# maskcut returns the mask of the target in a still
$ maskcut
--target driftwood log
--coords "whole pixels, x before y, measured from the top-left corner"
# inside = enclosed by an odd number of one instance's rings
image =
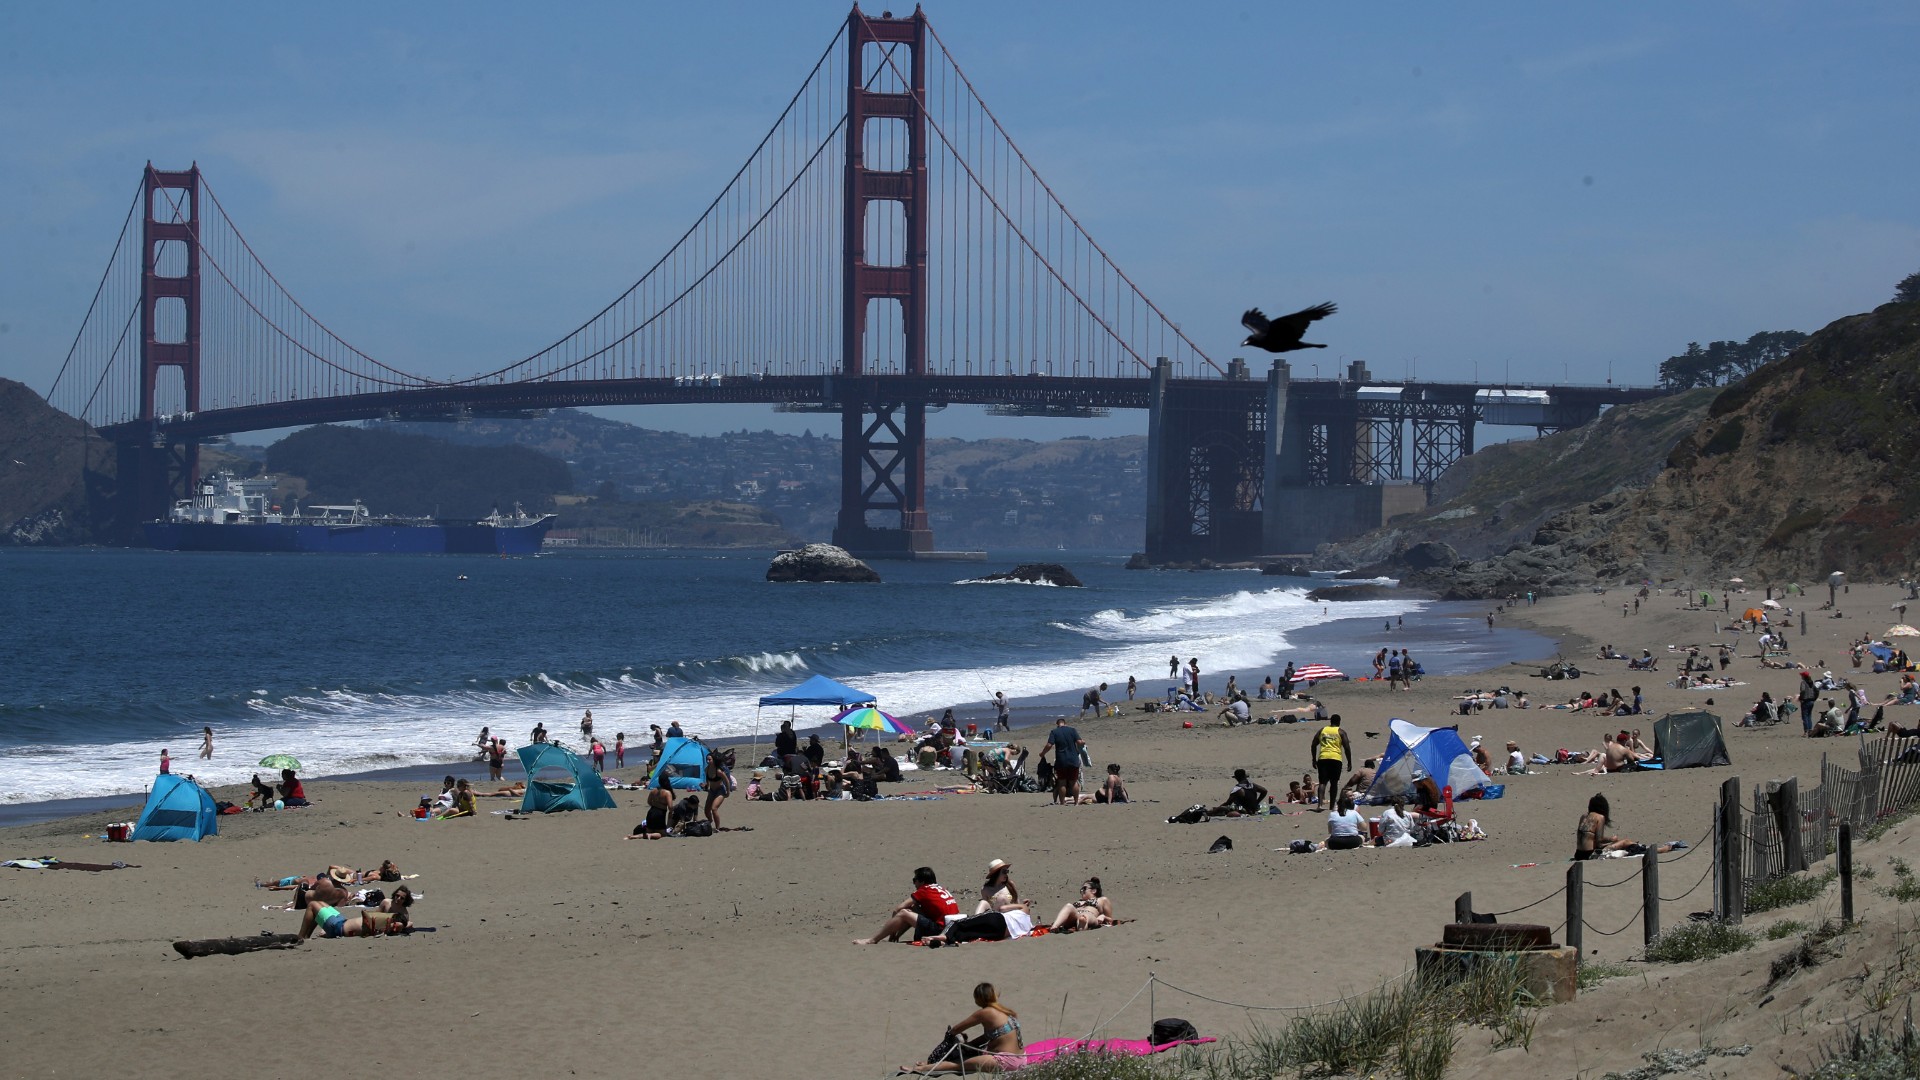
[[[263,934],[250,937],[235,937],[195,940],[181,940],[173,943],[173,947],[186,959],[214,955],[235,955],[260,950],[298,947],[302,939],[296,934]]]

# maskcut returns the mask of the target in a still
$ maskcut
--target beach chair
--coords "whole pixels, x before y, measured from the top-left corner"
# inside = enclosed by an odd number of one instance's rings
[[[1422,811],[1426,824],[1436,824],[1452,822],[1455,816],[1453,792],[1451,785],[1442,786],[1442,806],[1438,808],[1430,808]]]

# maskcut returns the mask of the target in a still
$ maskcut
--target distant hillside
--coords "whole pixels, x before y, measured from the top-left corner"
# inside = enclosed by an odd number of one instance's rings
[[[88,425],[51,407],[31,388],[12,380],[0,379],[0,545],[92,543],[108,525],[116,461],[111,445],[99,439]]]
[[[521,446],[562,458],[572,471],[577,491],[627,502],[730,502],[768,511],[787,532],[802,539],[827,540],[834,525],[839,499],[840,442],[824,435],[793,436],[743,430],[710,437],[655,431],[576,410],[558,410],[534,419],[477,418],[456,424],[408,422],[377,425],[383,430],[429,436],[471,446]],[[1145,532],[1144,435],[1102,439],[1072,438],[1052,441],[929,439],[926,457],[929,511],[938,544],[945,548],[1018,547],[1135,549]],[[822,416],[822,426],[838,425],[834,417]]]
[[[1753,583],[1818,580],[1837,568],[1871,581],[1909,577],[1920,555],[1920,393],[1920,303],[1905,303],[1838,320],[1812,336],[1803,347],[1717,394],[1706,417],[1669,453],[1667,466],[1645,489],[1577,506],[1548,520],[1521,551],[1424,577],[1450,593],[1487,595],[1529,587],[1565,588],[1645,578],[1703,581],[1736,574]]]
[[[1547,519],[1573,505],[1589,502],[1624,489],[1644,487],[1665,467],[1669,451],[1704,420],[1719,388],[1700,388],[1642,403],[1611,408],[1590,424],[1537,439],[1490,445],[1460,460],[1437,480],[1429,509],[1321,552],[1315,563],[1338,570],[1381,563],[1416,543],[1434,541],[1449,543],[1463,559],[1483,559],[1527,542]]]
[[[386,431],[322,425],[299,431],[267,448],[266,470],[299,479],[294,491],[305,504],[341,504],[362,501],[375,513],[470,518],[485,516],[496,506],[508,511],[518,501],[531,513],[553,510],[556,495],[570,494],[573,484],[566,464],[551,457],[522,447],[457,447],[441,440]]]

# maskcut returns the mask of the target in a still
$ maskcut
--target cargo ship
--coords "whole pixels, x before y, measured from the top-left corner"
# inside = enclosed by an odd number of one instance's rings
[[[157,550],[196,551],[363,553],[412,554],[532,554],[540,549],[556,515],[529,515],[516,504],[513,515],[504,515],[496,508],[488,517],[476,520],[447,520],[431,518],[375,517],[363,504],[289,506],[285,512],[271,501],[276,482],[273,477],[238,478],[225,473],[201,480],[195,498],[177,501],[166,520],[145,522],[143,529],[148,546]]]

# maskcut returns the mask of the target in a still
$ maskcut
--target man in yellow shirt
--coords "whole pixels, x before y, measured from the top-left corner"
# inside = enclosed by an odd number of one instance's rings
[[[1310,753],[1317,769],[1320,788],[1324,793],[1321,806],[1315,808],[1316,812],[1324,812],[1325,805],[1340,788],[1340,777],[1346,763],[1352,759],[1351,745],[1346,732],[1341,727],[1341,716],[1333,713],[1328,719],[1327,724],[1316,732],[1310,745]]]

